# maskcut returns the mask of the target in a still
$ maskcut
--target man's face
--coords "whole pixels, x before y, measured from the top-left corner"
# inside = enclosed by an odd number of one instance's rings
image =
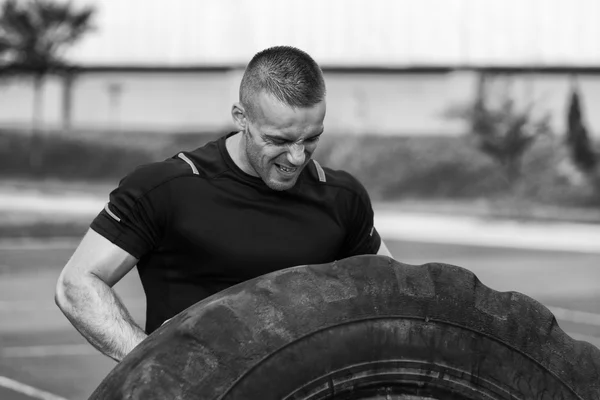
[[[252,120],[249,119],[244,133],[245,139],[245,153],[248,164],[265,183],[269,188],[279,191],[287,190],[293,187],[303,169],[308,163],[317,147],[318,140],[324,129],[323,123],[326,111],[325,101],[308,108],[292,108],[282,103],[273,96],[262,91],[255,99],[254,109],[256,114]]]

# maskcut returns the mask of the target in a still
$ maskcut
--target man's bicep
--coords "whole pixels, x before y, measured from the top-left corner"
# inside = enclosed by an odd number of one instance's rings
[[[139,260],[92,229],[88,230],[81,242],[62,271],[60,279],[78,278],[91,274],[99,278],[111,287],[124,277],[137,263]]]

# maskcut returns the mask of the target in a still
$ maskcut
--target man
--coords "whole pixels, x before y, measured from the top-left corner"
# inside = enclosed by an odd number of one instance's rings
[[[241,83],[239,102],[234,104],[231,113],[238,130],[191,152],[183,152],[167,160],[140,167],[127,176],[110,195],[110,200],[94,221],[58,279],[55,298],[57,304],[71,322],[88,341],[107,356],[119,361],[166,320],[199,301],[230,286],[273,271],[298,265],[325,263],[359,254],[379,254],[391,256],[373,225],[373,213],[369,197],[362,185],[348,173],[323,168],[311,157],[323,132],[326,109],[325,86],[321,70],[309,55],[292,47],[274,47],[258,53],[248,65]],[[145,331],[138,327],[113,290],[113,286],[136,265],[147,297],[147,318]]]

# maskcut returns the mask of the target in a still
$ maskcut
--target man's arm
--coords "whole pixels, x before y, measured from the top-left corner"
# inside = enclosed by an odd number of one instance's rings
[[[112,288],[115,284],[137,264],[137,259],[90,228],[59,276],[55,294],[55,302],[76,329],[98,350],[117,361],[121,360],[143,340],[147,337],[144,331],[137,325]]]
[[[395,258],[393,256],[382,239],[381,238],[381,243],[379,249],[377,253],[377,255],[382,255],[387,256],[391,258]]]

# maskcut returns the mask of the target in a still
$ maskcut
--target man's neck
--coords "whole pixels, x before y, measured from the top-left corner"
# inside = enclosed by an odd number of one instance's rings
[[[231,136],[226,139],[226,149],[234,163],[243,171],[249,175],[256,176],[255,171],[249,166],[246,158],[245,147],[245,139],[243,131],[240,131],[235,134]]]

